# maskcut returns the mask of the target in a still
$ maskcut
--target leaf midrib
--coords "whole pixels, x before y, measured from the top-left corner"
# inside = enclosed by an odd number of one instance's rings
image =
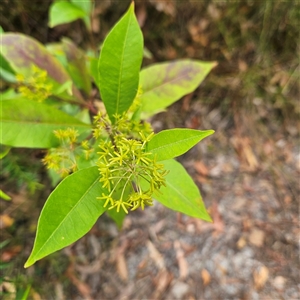
[[[56,228],[49,237],[44,243],[42,247],[36,253],[34,257],[37,257],[38,255],[46,245],[48,242],[54,235],[60,227],[63,222],[67,219],[74,209],[78,206],[89,191],[93,188],[95,184],[99,182],[99,177],[100,179],[99,175],[94,182],[86,191],[79,200],[69,212],[62,220]]]
[[[117,115],[119,111],[120,101],[121,86],[122,76],[123,72],[122,72],[124,60],[123,58],[124,58],[125,49],[127,44],[126,42],[129,30],[129,28],[131,21],[131,15],[129,15],[129,18],[126,30],[126,32],[124,40],[124,45],[121,57],[121,63],[119,75],[119,80],[117,96],[116,109],[116,113]]]
[[[191,140],[192,139],[196,139],[196,140],[202,137],[199,135],[195,136],[194,136],[187,138],[177,141],[166,144],[162,146],[151,149],[149,149],[150,153],[152,151],[156,152],[154,151],[161,151],[159,150],[163,149],[167,147],[170,147],[170,145],[174,145],[180,143]]]
[[[180,76],[164,82],[163,83],[148,90],[144,92],[141,96],[142,98],[142,96],[147,94],[148,93],[155,91],[157,89],[159,89],[165,85],[168,84],[178,81],[186,77],[188,73],[185,74]]]
[[[167,186],[168,185],[179,195],[186,201],[191,205],[189,206],[194,206],[192,202],[184,195],[178,190],[169,182],[168,181],[169,180],[165,180],[167,181]]]

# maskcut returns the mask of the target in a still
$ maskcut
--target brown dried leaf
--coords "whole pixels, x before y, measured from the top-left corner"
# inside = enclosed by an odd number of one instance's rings
[[[63,286],[61,282],[57,282],[56,284],[55,282],[55,299],[58,300],[65,300],[63,288]]]
[[[147,268],[146,267],[148,264],[148,258],[147,257],[145,258],[139,263],[137,268],[140,270],[141,269]]]
[[[159,299],[161,294],[167,289],[170,284],[171,280],[172,282],[173,277],[172,273],[170,273],[165,269],[164,269],[160,271],[154,279],[154,282],[156,286],[155,291],[151,297],[151,299]]]
[[[8,215],[6,214],[2,214],[4,215],[0,215],[0,229],[8,228],[9,227],[13,225],[14,221],[15,220]]]
[[[248,68],[248,67],[247,63],[243,60],[238,60],[238,66],[240,71],[242,72],[246,72]]]
[[[97,260],[93,261],[93,263],[88,265],[79,265],[75,264],[75,269],[81,273],[84,274],[93,274],[98,273],[102,266],[102,260],[100,259]]]
[[[90,288],[88,285],[81,281],[75,276],[74,269],[73,265],[71,264],[68,268],[66,274],[66,275],[70,280],[74,286],[76,286],[77,289],[84,298],[84,299],[88,300],[92,300]]]
[[[38,292],[37,292],[31,287],[30,291],[30,295],[32,298],[30,299],[35,300],[42,300],[42,298]]]
[[[155,224],[154,223],[153,230],[155,233],[156,234],[157,234],[164,228],[166,224],[166,220],[163,219],[161,220]]]
[[[214,231],[215,229],[214,235],[218,235],[220,233],[224,232],[224,223],[222,219],[221,215],[219,211],[217,203],[214,200],[212,207],[212,215],[213,223]]]
[[[192,245],[181,242],[180,244],[182,248],[186,255],[188,255],[193,252],[197,249],[196,245]]]
[[[100,20],[98,16],[94,16],[93,14],[91,25],[92,29],[92,32],[97,33],[101,32],[100,31]]]
[[[257,159],[251,147],[250,139],[246,137],[239,137],[235,136],[231,138],[231,142],[233,145],[242,163],[246,163],[249,169],[252,171],[256,170],[259,166],[258,160]]]
[[[196,161],[194,166],[196,170],[200,175],[207,176],[209,172],[209,171],[206,165],[201,161]]]
[[[206,47],[208,44],[209,43],[209,39],[207,35],[205,34],[199,34],[195,40],[195,42],[197,42],[204,47]]]
[[[281,84],[279,85],[284,86],[286,82],[288,79],[289,78],[285,79],[285,74],[286,73],[278,71],[280,72],[276,72],[272,78],[271,77],[270,84],[272,85]]]
[[[202,183],[200,184],[207,183],[208,182],[208,178],[202,175],[197,175],[196,178],[197,182]]]
[[[14,283],[9,281],[13,281],[9,278],[5,277],[5,280],[8,280],[3,282],[2,283],[0,286],[0,290],[1,294],[15,294],[16,292],[16,287]],[[14,297],[9,297],[6,299],[10,300],[8,299],[14,299]]]
[[[126,261],[123,253],[122,253],[118,255],[116,260],[117,268],[118,273],[120,277],[123,281],[127,281],[128,279],[128,273]]]
[[[195,129],[199,128],[200,124],[201,124],[200,121],[199,117],[195,116],[194,116],[190,118],[190,120],[187,125],[188,128]]]
[[[262,288],[263,288],[267,281],[269,276],[269,271],[267,267],[263,266],[262,266],[257,270],[255,271],[253,275],[255,287],[258,291],[259,290]]]
[[[201,273],[201,277],[203,281],[204,286],[206,286],[210,283],[211,279],[210,273],[205,269],[202,269]]]
[[[190,110],[190,103],[192,98],[194,94],[194,92],[190,93],[184,96],[182,101],[183,105],[182,103],[182,109],[187,112],[188,111]]]
[[[2,262],[8,262],[10,261],[21,252],[22,248],[20,245],[15,245],[17,246],[13,246],[6,250],[4,250],[1,254],[0,258]]]
[[[263,246],[265,235],[264,231],[257,229],[253,228],[248,238],[250,243],[255,246],[259,247]]]
[[[165,269],[165,265],[163,257],[156,248],[150,240],[147,240],[146,244],[150,254],[150,256],[153,260],[158,268],[161,269]]]
[[[258,165],[258,162],[254,153],[249,145],[245,145],[244,149],[242,150],[244,150],[244,154],[249,165],[250,169],[254,170],[257,169]]]
[[[212,19],[216,21],[218,21],[221,17],[221,13],[219,9],[217,9],[217,7],[212,3],[210,4],[209,4],[208,8],[208,12]]]
[[[176,251],[176,257],[178,262],[180,277],[181,279],[185,279],[187,277],[188,273],[188,264],[184,256],[184,253],[182,249],[181,248],[180,242],[177,240],[175,241],[174,242],[174,247]]]
[[[292,197],[289,195],[285,195],[284,198],[284,202],[287,206],[288,205],[292,203]]]
[[[241,249],[245,247],[247,243],[246,242],[245,238],[244,237],[240,237],[240,238],[237,243],[238,250],[239,249]]]

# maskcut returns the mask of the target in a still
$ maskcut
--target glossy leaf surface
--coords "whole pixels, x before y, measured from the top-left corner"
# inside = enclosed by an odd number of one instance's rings
[[[59,129],[73,128],[79,131],[79,133],[90,130],[90,126],[81,122],[75,118],[47,105],[29,100],[21,99],[15,99],[11,100],[5,100],[1,101],[0,119],[1,123],[1,143],[11,146],[16,147],[45,148],[57,147],[58,139],[54,136],[53,131]]]
[[[160,63],[147,67],[140,72],[140,85],[142,86],[143,94],[141,95],[142,109],[146,116],[150,116],[164,109],[185,95],[195,90],[200,84],[211,70],[217,64],[214,62],[205,62],[187,59],[185,60],[179,60],[172,62]]]
[[[176,129],[164,130],[154,135],[152,139],[148,142],[147,147],[147,151],[152,153],[156,157],[157,161],[167,160],[181,155],[183,154],[195,145],[204,138],[214,133],[214,130],[207,130],[203,131],[183,128]]]
[[[161,162],[165,167],[165,169],[170,171],[166,178],[166,187],[162,187],[160,190],[163,194],[158,194],[155,197],[156,200],[165,206],[173,210],[183,213],[192,217],[199,218],[211,222],[211,218],[207,212],[201,196],[200,192],[198,188],[190,176],[185,169],[181,164],[174,160],[169,160]]]
[[[120,20],[113,28],[108,35],[105,40],[102,47],[99,60],[99,79],[100,93],[108,114],[111,120],[114,120],[113,115],[122,113],[128,109],[132,103],[137,93],[139,81],[139,72],[142,60],[143,52],[143,37],[134,13],[134,4],[132,1],[130,8]]]
[[[97,166],[81,170],[65,178],[50,195],[46,202],[39,218],[36,237],[32,252],[24,267],[29,267],[38,260],[73,243],[87,233],[92,227],[100,216],[106,210],[101,202],[96,198],[106,192],[99,181],[99,174]]]

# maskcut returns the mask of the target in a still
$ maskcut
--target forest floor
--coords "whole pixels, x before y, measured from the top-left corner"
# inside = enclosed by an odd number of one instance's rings
[[[180,4],[170,1],[151,1],[137,6],[137,15],[145,36],[145,45],[154,56],[145,63],[188,57],[220,63],[196,91],[188,95],[151,120],[154,130],[178,127],[215,130],[215,134],[204,140],[179,159],[200,188],[204,202],[213,219],[213,223],[207,223],[172,211],[157,203],[152,207],[127,215],[121,232],[107,216],[101,217],[89,233],[73,245],[42,260],[29,269],[24,270],[23,265],[30,252],[33,243],[38,215],[50,189],[44,172],[39,175],[44,186],[32,196],[24,189],[6,190],[13,200],[9,202],[1,202],[0,226],[2,240],[11,240],[1,251],[1,261],[12,263],[5,275],[13,281],[0,288],[8,290],[31,287],[29,299],[77,299],[199,299],[300,300],[299,224],[300,163],[299,134],[299,63],[295,54],[299,46],[293,39],[299,33],[293,13],[299,8],[299,4],[279,3],[270,7],[266,4],[239,2],[229,5],[204,1]],[[120,8],[114,13],[115,1],[105,1],[97,7],[103,19],[99,36],[103,35],[120,15]],[[47,34],[47,40],[66,33],[80,44],[84,39],[65,26]],[[24,153],[36,159],[34,151]]]

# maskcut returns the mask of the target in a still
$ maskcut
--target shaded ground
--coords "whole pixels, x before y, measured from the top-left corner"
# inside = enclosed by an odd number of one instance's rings
[[[171,211],[158,204],[152,208],[130,214],[126,220],[122,231],[118,232],[114,224],[107,218],[101,218],[88,235],[70,247],[43,260],[27,270],[23,270],[23,264],[31,249],[38,214],[49,192],[49,187],[30,197],[24,192],[16,192],[11,183],[3,182],[11,188],[12,203],[1,203],[2,240],[11,239],[11,243],[1,252],[1,260],[13,262],[7,274],[12,280],[11,288],[32,286],[30,297],[34,299],[259,299],[300,299],[299,270],[299,189],[300,161],[298,131],[299,127],[299,63],[295,55],[299,42],[296,18],[300,7],[296,2],[267,4],[254,2],[237,2],[229,5],[201,1],[175,5],[175,1],[150,1],[145,5],[137,4],[137,15],[143,26],[146,47],[153,53],[153,62],[185,57],[218,61],[219,65],[198,89],[152,120],[155,130],[182,126],[198,129],[215,129],[214,136],[203,141],[180,159],[200,188],[204,200],[214,220],[212,225]],[[98,5],[101,15],[101,30],[96,34],[100,38],[120,15],[116,9],[116,3],[104,2]],[[48,39],[55,39],[66,32],[80,44],[86,41],[67,26],[48,32]],[[33,151],[22,154],[17,151],[16,156],[29,158],[35,161],[40,154]],[[36,177],[47,185],[44,173],[39,173]],[[128,4],[123,1],[120,10]]]

